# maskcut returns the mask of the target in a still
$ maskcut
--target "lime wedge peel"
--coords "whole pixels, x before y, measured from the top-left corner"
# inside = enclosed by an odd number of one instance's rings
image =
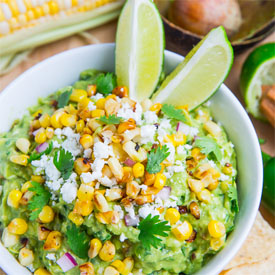
[[[129,87],[129,91],[131,98],[140,101],[151,96],[158,84],[163,70],[165,41],[163,25],[159,12],[154,3],[149,0],[128,0],[125,5],[121,13],[119,20],[116,39],[116,72],[118,85],[124,85]]]
[[[189,110],[193,110],[204,102],[216,92],[227,76],[231,68],[233,61],[233,50],[223,27],[219,27],[212,30],[203,40],[198,43],[186,57],[183,62],[179,64],[175,70],[166,78],[160,88],[153,96],[153,102],[157,102],[171,104],[176,106],[188,104]]]

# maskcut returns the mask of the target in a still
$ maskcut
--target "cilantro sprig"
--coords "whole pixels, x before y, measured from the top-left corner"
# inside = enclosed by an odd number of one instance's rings
[[[53,162],[56,167],[61,173],[62,178],[65,180],[69,179],[69,178],[71,175],[73,170],[74,162],[73,155],[68,151],[62,148],[62,149],[58,151],[55,153]]]
[[[67,241],[73,253],[77,255],[79,257],[83,259],[87,258],[88,257],[89,241],[87,234],[83,231],[82,231],[74,224],[70,225],[72,226],[67,226],[67,230],[66,234],[67,238]]]
[[[155,148],[149,153],[146,155],[148,155],[148,159],[147,163],[146,170],[148,173],[153,174],[157,173],[161,171],[161,166],[160,164],[168,157],[170,153],[168,148],[165,144],[164,146]]]
[[[107,75],[101,74],[96,80],[97,92],[102,94],[105,96],[106,96],[112,93],[113,89],[117,86],[116,78],[114,74],[110,73],[105,74]]]
[[[239,211],[238,200],[237,190],[235,186],[232,184],[230,184],[229,187],[228,192],[228,196],[231,202],[231,207],[232,211],[236,212],[237,213]]]
[[[118,117],[115,115],[109,115],[108,117],[104,116],[102,116],[98,119],[96,119],[106,124],[119,124],[122,120],[123,118],[122,117]]]
[[[69,86],[62,89],[62,93],[60,95],[58,99],[58,108],[62,108],[66,106],[67,105],[68,105],[73,89],[71,86]]]
[[[175,119],[182,122],[187,123],[188,121],[188,119],[186,115],[182,110],[178,109],[177,109],[173,106],[168,104],[164,104],[162,108],[161,109],[163,113],[167,116],[172,119]]]
[[[219,146],[215,140],[209,137],[205,136],[206,137],[203,137],[196,139],[195,144],[195,146],[200,148],[202,153],[206,154],[207,155],[211,153],[213,153],[218,161],[220,161],[222,158],[222,153],[219,147]]]
[[[28,160],[28,163],[30,163],[35,160],[39,160],[43,155],[49,155],[52,151],[53,147],[53,143],[51,141],[47,149],[44,151],[40,153],[34,152],[31,154]]]
[[[140,222],[138,228],[140,232],[138,237],[141,242],[142,246],[147,250],[150,250],[151,246],[155,247],[153,248],[157,248],[162,245],[161,244],[162,240],[156,236],[168,237],[168,233],[171,229],[171,226],[167,225],[169,223],[166,221],[161,221],[159,220],[159,216],[154,216],[153,218],[151,214],[149,214],[145,219]]]
[[[50,199],[51,195],[51,193],[45,189],[43,187],[40,183],[35,182],[31,182],[32,186],[28,190],[33,192],[35,193],[34,195],[28,203],[28,209],[32,211],[30,215],[30,220],[33,221],[37,219],[44,206],[47,205]]]

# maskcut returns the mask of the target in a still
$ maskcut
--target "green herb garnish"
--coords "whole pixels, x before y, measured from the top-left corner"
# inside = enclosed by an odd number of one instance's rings
[[[58,108],[62,108],[66,106],[67,106],[68,102],[69,104],[70,97],[73,91],[73,88],[69,86],[70,87],[67,87],[61,90],[63,91],[65,91],[60,94],[58,101]]]
[[[97,92],[102,94],[105,96],[106,96],[112,93],[113,90],[117,85],[116,81],[116,77],[112,73],[108,73],[105,75],[100,75],[96,80]]]
[[[237,190],[235,186],[231,185],[229,185],[228,194],[228,196],[231,202],[231,207],[232,211],[236,212],[237,214],[239,210],[238,201]]]
[[[56,152],[54,158],[53,162],[56,167],[61,173],[62,178],[65,180],[69,179],[70,175],[72,174],[74,163],[73,155],[70,152],[63,149],[60,149],[62,150]]]
[[[148,159],[147,163],[146,170],[148,173],[153,174],[157,173],[161,171],[161,166],[160,164],[168,157],[170,153],[168,148],[165,144],[164,146],[155,148],[156,149],[151,150],[151,152],[146,155],[148,155]]]
[[[115,115],[109,115],[108,117],[104,116],[102,116],[98,119],[96,119],[106,124],[119,124],[123,118],[122,117],[118,117]]]
[[[31,163],[32,161],[40,159],[42,156],[43,155],[49,155],[52,151],[53,147],[53,143],[51,141],[47,149],[44,151],[40,153],[33,152],[30,156],[28,160],[28,163]]]
[[[172,119],[175,119],[182,122],[188,122],[188,120],[186,116],[182,110],[178,109],[177,109],[173,106],[172,105],[164,104],[162,108],[161,109],[163,113],[167,116]]]

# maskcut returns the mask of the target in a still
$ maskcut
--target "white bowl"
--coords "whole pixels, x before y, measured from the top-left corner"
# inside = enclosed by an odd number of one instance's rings
[[[256,133],[248,116],[238,100],[226,86],[222,85],[218,92],[211,99],[211,103],[210,108],[215,120],[221,122],[234,145],[237,153],[238,177],[238,190],[240,209],[236,219],[236,225],[235,229],[229,236],[226,247],[219,253],[196,274],[211,275],[218,274],[234,256],[242,245],[250,230],[254,221],[260,202],[262,186],[262,164],[261,153]],[[37,103],[38,97],[45,97],[62,87],[71,84],[78,79],[79,73],[84,70],[90,68],[106,71],[114,71],[114,44],[102,44],[82,47],[67,51],[52,57],[44,61],[33,67],[24,73],[9,85],[0,95],[0,132],[8,131],[12,123],[16,118],[20,118],[27,108]],[[1,268],[11,275],[16,274],[24,275],[30,273],[17,262],[0,243],[0,264]],[[184,57],[171,52],[165,51],[165,68],[166,72],[170,72]]]

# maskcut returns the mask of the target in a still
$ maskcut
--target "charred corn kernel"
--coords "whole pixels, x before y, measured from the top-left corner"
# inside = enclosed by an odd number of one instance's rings
[[[118,134],[122,134],[123,133],[127,130],[131,130],[136,128],[136,123],[134,119],[128,119],[130,120],[120,123],[120,125],[118,127],[118,131],[117,129]]]
[[[94,267],[92,263],[88,262],[85,263],[79,266],[80,274],[81,275],[95,275]]]
[[[216,220],[211,220],[208,225],[208,230],[211,237],[216,238],[220,238],[225,235],[226,232],[225,227],[223,223]]]
[[[28,155],[14,155],[10,157],[10,161],[16,164],[24,166],[27,166],[29,157]]]
[[[32,175],[31,177],[31,181],[38,182],[36,183],[41,183],[41,184],[45,182],[45,180],[42,176],[36,175]]]
[[[50,230],[43,225],[39,225],[38,228],[38,238],[41,242],[41,240],[46,240],[48,236],[51,231],[52,230]]]
[[[180,218],[180,214],[178,210],[174,208],[168,208],[166,212],[164,217],[165,219],[165,220],[169,221],[171,225],[172,225],[178,222]]]
[[[111,170],[117,181],[121,181],[123,177],[123,168],[119,161],[116,157],[111,157],[110,159],[109,157],[108,164]]]
[[[26,266],[30,265],[32,264],[34,260],[34,256],[33,251],[28,249],[25,247],[21,249],[20,249],[18,257],[18,259],[21,265]]]
[[[30,201],[34,194],[33,192],[29,191],[28,191],[24,193],[20,201],[20,204],[25,205],[27,205],[29,201]]]
[[[83,134],[86,134],[91,135],[92,133],[92,132],[89,128],[85,127],[83,130]]]
[[[102,246],[102,244],[100,240],[96,238],[95,238],[90,241],[90,247],[88,253],[89,258],[93,259],[94,258],[98,255],[100,250],[101,250]]]
[[[61,246],[62,242],[62,236],[60,232],[56,231],[51,231],[53,232],[50,232],[43,246],[44,250],[50,251],[54,251],[58,250]]]
[[[99,255],[100,259],[106,262],[108,262],[112,261],[116,253],[116,250],[114,244],[110,241],[106,241],[103,246],[99,253]]]
[[[78,226],[82,224],[84,221],[83,217],[79,214],[72,212],[70,212],[68,216],[68,217],[72,222]]]
[[[95,191],[102,194],[104,196],[106,192],[106,190],[104,189],[98,190],[100,189],[96,189]]]
[[[115,95],[121,98],[126,97],[128,97],[129,93],[128,88],[125,86],[117,86],[119,87],[115,87],[112,92]]]
[[[24,183],[21,188],[21,192],[23,193],[27,192],[29,188],[33,187],[31,183],[31,181],[27,181],[29,182]]]
[[[172,135],[172,138],[173,142],[172,142],[175,148],[176,147],[182,145],[184,145],[186,142],[186,137],[183,132],[179,131],[177,132],[176,133]]]
[[[45,205],[39,215],[39,218],[42,223],[49,223],[53,221],[54,219],[55,214],[52,208],[51,207],[46,205],[46,207]]]
[[[77,202],[75,204],[73,212],[77,214],[79,214],[83,216],[87,216],[90,215],[93,210],[93,205],[91,200],[87,200],[85,201],[81,200],[77,200]]]
[[[179,225],[172,229],[172,232],[177,239],[181,241],[188,240],[191,235],[193,231],[192,225],[187,221],[184,221],[183,223]]]
[[[155,195],[159,193],[160,191],[159,189],[152,186],[147,187],[146,189],[142,189],[141,194],[142,195]]]
[[[46,130],[46,136],[48,139],[52,139],[54,135],[54,129],[51,127],[47,127]]]
[[[113,189],[109,189],[108,194],[106,191],[106,196],[105,196],[108,201],[115,201],[121,199],[123,195],[122,189],[118,188],[111,188]]]
[[[208,184],[207,188],[212,191],[213,190],[215,190],[218,186],[219,185],[219,181],[217,180],[213,180]]]
[[[206,156],[202,153],[201,153],[200,149],[196,147],[197,148],[193,148],[191,151],[191,156],[197,161],[198,161],[205,158]]]
[[[120,136],[114,136],[114,134],[111,138],[111,141],[114,143],[121,143],[122,139]]]
[[[60,128],[62,128],[61,117],[64,113],[65,112],[61,109],[62,110],[58,110],[55,112],[54,113],[51,117],[51,124],[55,129]]]
[[[140,191],[140,187],[138,183],[135,181],[131,181],[126,184],[126,193],[129,198],[135,199],[138,195]]]
[[[86,184],[81,184],[77,192],[77,195],[78,199],[83,201],[92,200],[94,192],[94,188],[93,187]]]
[[[70,105],[65,107],[65,109],[69,114],[73,115],[77,115],[78,111],[71,103]]]
[[[87,172],[91,170],[91,166],[89,162],[89,161],[84,158],[78,158],[74,163],[74,168],[76,173],[80,175],[83,173]]]
[[[136,163],[133,167],[133,173],[135,178],[139,178],[144,176],[144,169],[145,171],[144,165],[140,163]]]
[[[94,197],[94,203],[97,209],[101,212],[107,212],[109,210],[109,206],[107,201],[105,197],[100,192],[96,191]]]
[[[215,238],[211,238],[210,242],[210,246],[214,251],[218,251],[224,244],[224,239],[218,238],[219,239]]]
[[[120,260],[116,260],[110,265],[114,267],[115,267],[118,272],[121,273],[122,273],[125,268],[125,264]]]
[[[89,109],[90,108],[86,108],[82,110],[78,113],[78,115],[81,119],[86,121],[87,120],[91,117],[91,113]]]
[[[76,129],[77,133],[81,133],[83,130],[85,126],[85,124],[84,120],[79,120],[76,125]]]
[[[233,165],[229,164],[227,165],[222,168],[222,172],[227,175],[231,175],[233,170],[232,166]]]
[[[194,177],[199,178],[197,179],[202,179],[207,176],[207,175],[211,173],[212,168],[210,164],[209,163],[205,163],[201,165],[193,172]]]
[[[204,183],[200,180],[191,179],[189,178],[187,182],[188,182],[188,185],[191,190],[192,191],[196,193],[197,193],[201,192],[204,188]]]
[[[87,90],[88,96],[90,97],[95,95],[96,93],[96,89],[97,89],[96,85],[88,85]]]
[[[41,126],[39,120],[35,120],[31,122],[31,128],[32,130],[36,130],[40,128]]]
[[[34,273],[34,275],[50,275],[52,274],[45,269],[43,268],[38,268]]]
[[[93,137],[91,135],[85,134],[80,138],[80,140],[79,141],[81,145],[82,145],[84,149],[88,149],[88,148],[92,147],[93,143]]]
[[[154,184],[154,183],[156,179],[156,174],[151,174],[146,171],[145,174],[145,179],[144,184],[149,186]]]
[[[9,193],[7,203],[10,207],[17,208],[18,208],[20,200],[21,200],[22,196],[22,192],[18,190],[13,190]]]
[[[192,201],[189,207],[190,211],[190,212],[196,219],[200,219],[200,212],[199,207],[197,203],[193,201],[193,203]]]
[[[211,200],[211,195],[210,191],[206,190],[208,189],[203,189],[201,192],[197,193],[197,196],[199,200],[205,203],[209,203]]]
[[[40,117],[42,115],[43,111],[44,110],[39,109],[41,110],[36,111],[32,116],[35,118]]]
[[[133,269],[134,267],[134,262],[133,258],[129,257],[128,257],[124,259],[123,262],[125,266],[124,270],[120,273],[123,275],[129,275]]]
[[[152,111],[156,113],[157,115],[159,113],[162,107],[162,105],[163,104],[157,103],[155,104],[150,107],[150,111]]]
[[[165,175],[161,173],[157,173],[156,176],[155,182],[154,183],[154,187],[161,190],[165,185],[166,183],[166,177]]]
[[[2,240],[4,247],[8,247],[6,248],[16,245],[19,241],[19,235],[13,234],[9,232],[8,228],[5,228],[3,231],[2,236]]]
[[[132,167],[128,167],[126,166],[124,167],[123,168],[123,177],[121,181],[121,182],[125,183],[129,182],[133,180],[133,171]]]
[[[151,195],[139,195],[135,200],[138,205],[143,205],[147,203],[152,203],[153,201],[153,196]]]
[[[46,128],[50,126],[51,124],[50,119],[51,119],[49,115],[50,114],[46,114],[42,115],[39,119],[39,120],[41,127]]]
[[[15,234],[21,235],[25,233],[28,229],[28,225],[24,219],[18,218],[16,218],[12,220],[8,226],[8,229],[10,233]]]
[[[68,127],[72,127],[76,125],[77,119],[76,115],[73,115],[65,113],[61,116],[60,120],[63,126]]]
[[[35,136],[35,142],[39,144],[41,144],[45,142],[46,142],[47,138],[46,133],[44,128],[40,128],[42,129],[38,131]]]
[[[88,122],[88,126],[92,131],[96,131],[98,127],[100,127],[104,124],[97,119],[95,118],[92,119],[91,118]]]
[[[220,126],[219,126],[214,122],[210,120],[208,120],[208,121],[204,123],[203,128],[208,132],[214,137],[216,137],[220,136],[222,132]]]
[[[97,100],[96,105],[97,109],[102,109],[102,111],[105,107],[106,98],[101,98]]]
[[[106,99],[107,100],[111,99],[116,100],[116,96],[113,94],[111,94],[107,96]]]
[[[70,101],[76,102],[80,102],[81,101],[85,98],[87,98],[88,94],[85,90],[79,89],[73,89],[73,91],[70,97]]]
[[[18,140],[17,138],[16,145],[16,146],[22,153],[27,154],[29,150],[30,146],[31,145],[29,140],[25,138],[19,138]]]
[[[109,266],[105,268],[104,273],[103,275],[119,275],[120,274],[114,267],[110,266]]]
[[[82,110],[88,107],[88,106],[91,101],[89,98],[86,97],[82,99],[78,104],[78,110]]]
[[[92,111],[91,112],[91,117],[94,118],[98,118],[105,115],[105,111],[100,109],[96,109]]]

